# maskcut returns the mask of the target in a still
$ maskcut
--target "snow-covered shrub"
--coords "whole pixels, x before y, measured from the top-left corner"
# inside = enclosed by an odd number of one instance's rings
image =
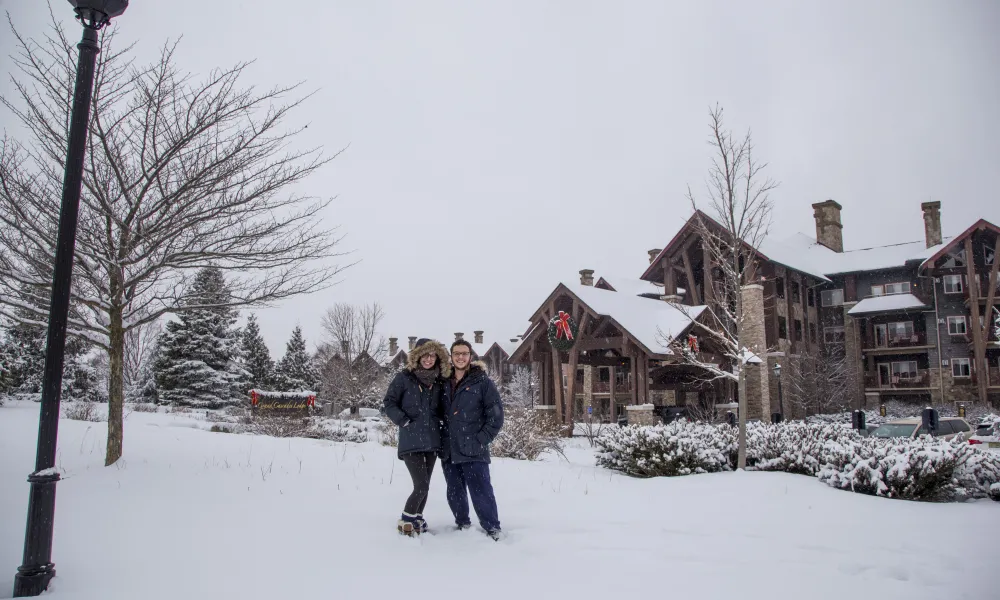
[[[158,412],[158,407],[154,404],[144,403],[140,403],[136,403],[128,405],[134,412],[147,413],[154,413]]]
[[[562,454],[559,426],[530,408],[511,404],[505,408],[503,427],[490,446],[491,456],[524,460],[537,460],[543,453],[550,452]]]
[[[1000,484],[1000,454],[992,452],[979,450],[967,443],[955,440],[953,443],[960,457],[956,477],[957,495],[976,498],[981,497],[992,496],[992,486]]]
[[[818,474],[821,468],[844,454],[844,449],[862,438],[851,429],[832,424],[818,425],[811,425],[799,422],[792,422],[775,425],[754,422],[747,425],[747,470],[778,471],[814,476]],[[735,468],[735,460],[731,463]]]
[[[369,433],[362,423],[347,421],[348,422],[325,419],[318,422],[315,428],[321,438],[332,441],[339,442],[363,443],[369,441]]]
[[[729,470],[736,451],[736,429],[725,425],[716,425],[675,421],[669,424],[649,427],[629,426],[613,429],[595,440],[598,449],[597,465],[637,477],[673,476]]]
[[[394,447],[398,447],[398,426],[389,419],[387,418],[381,421],[376,427],[379,443],[384,446]]]
[[[989,493],[989,496],[992,500],[1000,502],[1000,482],[991,485]]]
[[[66,418],[72,420],[95,422],[101,422],[107,419],[97,408],[97,404],[92,402],[74,402],[64,405],[63,413]]]

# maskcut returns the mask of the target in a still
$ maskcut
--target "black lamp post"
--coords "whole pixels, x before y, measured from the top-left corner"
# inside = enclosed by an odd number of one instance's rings
[[[35,470],[28,478],[30,490],[23,561],[15,577],[14,597],[37,596],[45,590],[55,573],[54,565],[51,561],[56,485],[60,478],[55,467],[61,385],[78,212],[96,60],[99,49],[97,32],[126,9],[129,0],[69,0],[84,28],[80,44],[63,187],[48,325]]]
[[[781,372],[782,368],[779,363],[775,363],[773,369],[777,382],[777,388],[779,404],[779,408],[780,420],[783,420],[784,415],[783,406],[783,399],[781,377]],[[774,422],[778,422],[778,418],[774,418]]]

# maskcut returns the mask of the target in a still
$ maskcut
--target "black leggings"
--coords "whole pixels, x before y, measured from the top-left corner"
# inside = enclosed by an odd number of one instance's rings
[[[410,474],[413,482],[413,491],[407,500],[403,511],[411,516],[422,515],[428,498],[430,481],[437,457],[435,452],[419,452],[404,455],[402,459]]]

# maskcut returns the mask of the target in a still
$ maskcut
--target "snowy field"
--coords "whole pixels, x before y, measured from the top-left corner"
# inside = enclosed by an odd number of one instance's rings
[[[135,413],[126,420],[125,457],[117,466],[103,467],[105,424],[61,420],[58,465],[65,479],[58,486],[54,559],[58,574],[46,597],[63,600],[228,598],[237,600],[346,599],[354,598],[601,599],[630,596],[711,599],[997,599],[1000,546],[986,542],[1000,531],[1000,504],[989,501],[940,505],[881,499],[835,490],[811,478],[779,473],[730,473],[639,481],[596,468],[585,442],[574,442],[566,461],[555,458],[536,463],[494,460],[494,481],[506,539],[494,543],[477,529],[453,533],[440,470],[435,475],[426,516],[435,535],[410,540],[397,535],[394,525],[411,483],[391,448],[313,440],[268,438],[208,432],[206,423],[182,415]],[[39,405],[15,401],[0,409],[0,598],[9,597],[22,550],[28,489],[25,479],[33,465]]]

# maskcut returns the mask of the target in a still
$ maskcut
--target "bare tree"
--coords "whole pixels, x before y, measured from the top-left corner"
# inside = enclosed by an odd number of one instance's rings
[[[700,344],[712,349],[719,360],[709,361],[685,340],[670,339],[661,332],[661,340],[686,362],[700,367],[708,379],[723,379],[738,384],[739,412],[739,443],[738,468],[746,468],[746,365],[761,362],[757,357],[766,348],[749,348],[747,340],[747,315],[744,310],[742,291],[745,285],[758,282],[757,263],[758,249],[770,230],[772,204],[768,194],[779,184],[762,174],[767,165],[755,159],[751,132],[737,138],[724,127],[722,108],[716,106],[710,113],[710,144],[714,154],[708,176],[705,205],[710,214],[702,211],[694,194],[689,188],[687,196],[695,215],[694,225],[711,263],[706,266],[705,284],[710,283],[713,301],[708,303],[705,316],[693,321],[695,333],[702,338]]]
[[[69,334],[86,339],[106,351],[110,365],[107,464],[113,464],[122,454],[126,338],[132,331],[171,313],[204,307],[183,303],[189,277],[198,269],[210,265],[230,271],[231,306],[259,305],[333,285],[341,267],[331,264],[339,239],[320,222],[330,200],[315,200],[288,191],[332,159],[317,149],[297,149],[292,145],[302,128],[287,128],[285,121],[303,99],[286,99],[298,86],[259,90],[240,86],[247,64],[215,70],[201,80],[179,70],[174,61],[175,44],[164,45],[156,62],[137,65],[130,48],[115,48],[113,32],[105,32],[96,71],[77,237],[72,301],[81,308],[69,322]],[[52,34],[39,41],[24,38],[10,25],[17,42],[14,95],[0,99],[26,133],[23,140],[6,130],[0,150],[0,312],[15,319],[20,308],[33,312],[33,319],[43,323],[51,281],[42,276],[53,262],[60,197],[77,51],[53,16]],[[28,299],[15,292],[26,285],[40,289],[40,298]]]
[[[148,322],[128,330],[125,335],[123,358],[123,383],[126,389],[137,384],[143,369],[151,364],[157,344],[157,340],[162,329],[159,322]]]
[[[849,362],[842,347],[825,350],[817,356],[805,354],[786,357],[784,364],[787,377],[783,376],[787,383],[783,401],[793,414],[797,413],[805,417],[812,415],[847,410],[850,404],[850,397],[848,384]]]
[[[353,414],[359,407],[372,408],[378,406],[393,373],[382,364],[387,354],[388,342],[379,332],[379,327],[384,317],[384,311],[378,303],[361,306],[339,303],[326,311],[321,323],[327,337],[317,353],[320,364],[321,392],[325,400],[334,402],[335,406],[347,406]]]

